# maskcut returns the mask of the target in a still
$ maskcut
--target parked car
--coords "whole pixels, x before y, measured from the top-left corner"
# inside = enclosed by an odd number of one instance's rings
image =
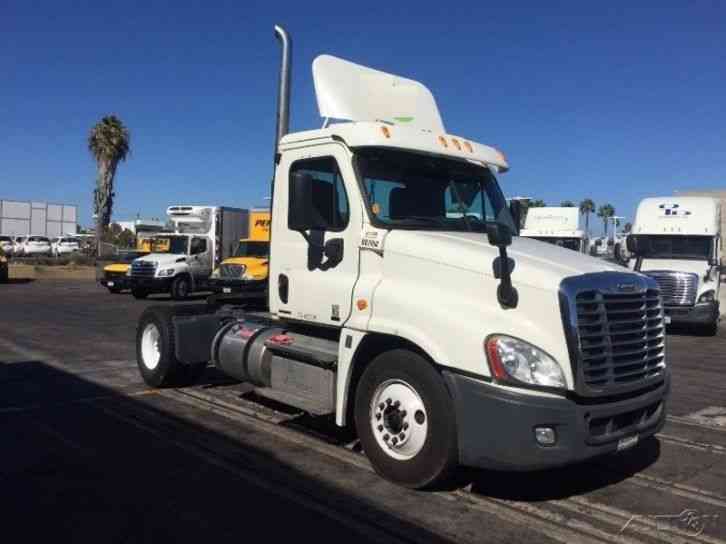
[[[14,242],[12,237],[8,236],[0,235],[0,248],[1,252],[8,256],[14,254]]]
[[[14,256],[19,256],[23,254],[23,246],[28,236],[16,236],[13,241],[13,250],[12,252]]]
[[[80,251],[80,242],[77,238],[71,237],[56,237],[51,241],[52,252],[54,256],[58,257],[62,255],[66,255]]]
[[[0,283],[7,283],[9,279],[9,270],[8,259],[4,252],[0,250]]]
[[[48,237],[41,236],[29,236],[22,245],[22,254],[25,256],[30,256],[45,255],[50,256],[52,253],[51,243]]]

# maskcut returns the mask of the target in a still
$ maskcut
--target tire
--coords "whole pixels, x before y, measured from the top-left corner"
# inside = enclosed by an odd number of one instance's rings
[[[132,294],[135,299],[144,299],[148,297],[149,293],[147,290],[140,288],[132,288],[131,290]]]
[[[182,275],[175,278],[172,283],[171,288],[171,295],[172,299],[177,300],[185,300],[191,292],[191,282],[188,276]]]
[[[705,325],[704,326],[702,330],[704,335],[712,337],[717,335],[718,333],[718,329],[719,323],[717,319],[715,322],[709,323]]]
[[[188,309],[182,309],[166,306],[153,306],[146,309],[141,316],[137,329],[136,338],[137,365],[144,381],[148,385],[155,388],[189,385],[195,383],[205,371],[207,363],[191,364],[186,364],[177,360],[175,354],[175,338],[172,318],[176,315],[188,315],[192,312]]]
[[[356,429],[363,448],[376,472],[385,478],[400,485],[416,489],[434,487],[445,483],[456,469],[458,462],[458,447],[453,403],[441,377],[428,360],[414,352],[403,349],[395,349],[377,356],[364,371],[356,389],[354,415]]]
[[[113,294],[120,294],[122,291],[122,289],[117,287],[112,287],[114,288],[108,288],[110,293]]]

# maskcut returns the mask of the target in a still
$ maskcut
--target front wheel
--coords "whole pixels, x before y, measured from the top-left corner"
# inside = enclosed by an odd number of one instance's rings
[[[144,299],[148,297],[149,293],[147,290],[140,288],[135,287],[131,289],[132,293],[132,294],[135,299]]]
[[[171,288],[171,297],[175,300],[183,300],[187,298],[191,291],[191,283],[188,277],[183,275],[175,278],[172,283]]]
[[[409,350],[396,349],[384,353],[375,358],[363,373],[356,391],[354,416],[358,435],[364,450],[375,470],[385,478],[406,487],[417,488],[433,487],[446,481],[457,467],[458,451],[454,410],[451,399],[440,375],[425,358]]]
[[[172,318],[176,315],[185,315],[191,313],[185,308],[180,310],[170,306],[153,306],[146,309],[140,319],[136,336],[137,365],[145,383],[153,387],[166,387],[192,384],[200,378],[206,367],[206,363],[188,364],[183,363],[177,359],[175,354],[176,342]]]
[[[718,328],[719,324],[718,320],[714,321],[714,322],[706,324],[703,328],[703,334],[706,336],[716,336],[718,333]]]

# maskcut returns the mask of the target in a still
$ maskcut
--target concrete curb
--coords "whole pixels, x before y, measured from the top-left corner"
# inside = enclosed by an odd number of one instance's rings
[[[68,279],[73,280],[90,280],[95,281],[96,277],[96,271],[95,267],[87,266],[51,266],[37,265],[15,264],[11,263],[9,267],[9,276],[11,279],[58,280]]]

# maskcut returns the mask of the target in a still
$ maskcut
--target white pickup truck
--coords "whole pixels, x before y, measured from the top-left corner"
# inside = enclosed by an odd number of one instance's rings
[[[153,236],[151,244],[151,253],[133,261],[129,270],[129,279],[133,296],[138,299],[146,298],[150,293],[170,293],[175,300],[183,300],[192,293],[206,288],[206,283],[212,272],[223,260],[233,254],[239,239],[247,234],[248,226],[248,211],[242,209],[219,206],[194,206],[180,205],[167,208],[167,214],[176,227],[173,233],[159,233]]]
[[[459,464],[507,470],[532,470],[575,463],[591,457],[625,450],[657,432],[664,424],[670,380],[664,345],[664,325],[658,285],[653,279],[572,251],[519,236],[497,178],[510,167],[500,150],[446,131],[432,94],[421,83],[324,55],[313,61],[313,78],[321,117],[340,121],[312,130],[288,134],[290,36],[278,26],[276,32],[283,45],[271,210],[270,266],[265,312],[252,312],[248,307],[152,306],[141,315],[137,330],[137,363],[144,381],[155,388],[194,382],[210,361],[224,374],[253,384],[259,394],[318,415],[332,415],[339,426],[353,425],[372,466],[386,478],[409,487],[426,487],[445,480]]]

